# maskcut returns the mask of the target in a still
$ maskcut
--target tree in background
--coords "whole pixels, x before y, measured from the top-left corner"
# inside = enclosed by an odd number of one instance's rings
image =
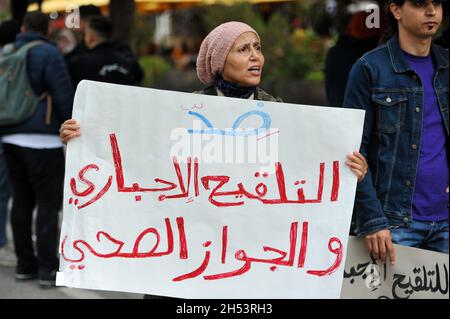
[[[113,37],[124,42],[129,43],[133,30],[132,26],[134,25],[135,9],[135,4],[134,0],[111,0],[109,5],[110,17],[114,26]],[[27,11],[28,5],[32,3],[38,3],[39,9],[44,1],[45,0],[10,0],[10,5],[11,15],[13,19],[22,21],[23,17]]]
[[[20,21],[22,21],[22,20],[24,16],[27,11],[27,9],[29,2],[28,0],[10,0],[10,7],[12,19]],[[42,0],[38,1],[34,1],[34,2],[38,2],[40,5],[42,2]]]
[[[217,5],[205,7],[203,19],[207,32],[224,22],[234,20],[241,21],[250,25],[258,32],[262,39],[262,46],[266,61],[263,72],[262,87],[277,95],[285,97],[290,95],[285,91],[289,90],[288,86],[292,86],[292,83],[300,81],[323,81],[323,66],[326,50],[326,41],[314,31],[313,26],[316,20],[309,15],[316,5],[320,5],[321,1],[301,2],[286,3],[284,9],[291,12],[291,18],[287,18],[284,10],[275,10],[269,15],[262,15],[257,6],[253,6],[246,1],[232,6]]]
[[[133,31],[135,12],[135,4],[134,0],[110,0],[109,9],[110,13],[110,17],[112,21],[113,25],[113,37],[118,40],[126,43],[130,42]]]

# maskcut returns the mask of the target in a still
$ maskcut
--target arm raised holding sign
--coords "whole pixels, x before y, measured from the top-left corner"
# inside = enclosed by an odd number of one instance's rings
[[[262,50],[260,37],[255,30],[246,24],[234,21],[221,24],[209,33],[202,43],[197,60],[197,74],[200,80],[209,87],[194,93],[209,95],[222,96],[278,102],[282,102],[281,98],[276,98],[262,90],[259,86],[265,60]],[[349,155],[346,163],[357,177],[359,182],[363,179],[367,171],[367,164],[365,158],[357,151]],[[80,126],[74,118],[63,123],[60,130],[60,139],[65,144],[73,138],[80,136]]]
[[[64,122],[59,130],[60,136],[61,141],[65,144],[72,138],[80,136],[80,126],[75,119],[69,119]]]

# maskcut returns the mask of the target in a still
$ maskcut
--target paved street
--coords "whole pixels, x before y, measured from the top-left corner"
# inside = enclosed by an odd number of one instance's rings
[[[136,294],[116,292],[71,288],[63,287],[58,287],[50,289],[40,289],[38,285],[38,280],[20,282],[16,282],[14,277],[15,267],[6,267],[0,266],[0,299],[142,299],[143,295],[141,294]],[[7,245],[12,245],[12,236],[10,224],[8,224],[7,233],[9,244]],[[62,221],[62,213],[59,220]]]
[[[62,287],[58,287],[51,289],[40,289],[36,280],[21,282],[16,282],[14,278],[14,268],[10,267],[0,267],[0,299],[142,299],[142,294],[134,294],[126,293],[91,290]]]

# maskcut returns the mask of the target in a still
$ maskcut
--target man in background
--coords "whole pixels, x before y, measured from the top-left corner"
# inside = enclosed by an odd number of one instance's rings
[[[114,46],[111,41],[113,27],[111,21],[107,18],[100,15],[90,18],[85,28],[84,41],[89,51],[86,53],[73,58],[69,61],[69,69],[72,79],[75,88],[82,79],[127,85],[132,85],[136,83],[137,77],[129,60],[124,57]]]
[[[17,264],[15,278],[19,281],[38,278],[40,287],[45,288],[54,287],[58,265],[57,251],[58,237],[58,214],[62,207],[63,193],[64,163],[63,146],[59,139],[59,128],[62,122],[71,117],[73,97],[73,89],[64,59],[56,47],[50,43],[47,37],[49,25],[49,17],[38,11],[27,13],[24,18],[20,34],[16,36],[15,46],[18,50],[24,45],[37,41],[41,41],[28,51],[26,62],[28,79],[35,95],[42,98],[38,104],[34,115],[22,123],[12,126],[0,127],[9,173],[14,188],[11,221]],[[33,211],[37,206],[36,227],[36,251],[32,238]]]
[[[11,248],[12,246],[8,244],[7,230],[8,220],[8,201],[10,193],[10,188],[6,160],[4,156],[3,145],[0,138],[0,266],[12,267],[16,266],[16,258]],[[17,34],[20,33],[20,22],[13,20],[10,20],[0,23],[0,55],[1,56],[5,46],[13,43]]]
[[[367,247],[375,257],[385,262],[388,255],[393,264],[396,257],[392,243],[431,250],[448,254],[449,236],[448,222],[449,212],[449,171],[447,149],[449,130],[448,91],[449,83],[449,51],[431,43],[441,24],[443,13],[441,0],[390,0],[389,9],[390,18],[395,34],[388,42],[363,56],[352,68],[347,85],[344,102],[345,107],[361,109],[366,111],[361,150],[369,164],[369,170],[364,180],[358,184],[355,203],[356,225],[356,235],[365,237]]]

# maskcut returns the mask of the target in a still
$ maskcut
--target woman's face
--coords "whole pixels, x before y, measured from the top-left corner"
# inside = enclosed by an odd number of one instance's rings
[[[245,32],[238,37],[234,43],[226,59],[222,75],[223,79],[232,83],[247,87],[255,86],[259,85],[262,73],[264,62],[264,57],[262,53],[260,41],[256,34],[252,32]]]

